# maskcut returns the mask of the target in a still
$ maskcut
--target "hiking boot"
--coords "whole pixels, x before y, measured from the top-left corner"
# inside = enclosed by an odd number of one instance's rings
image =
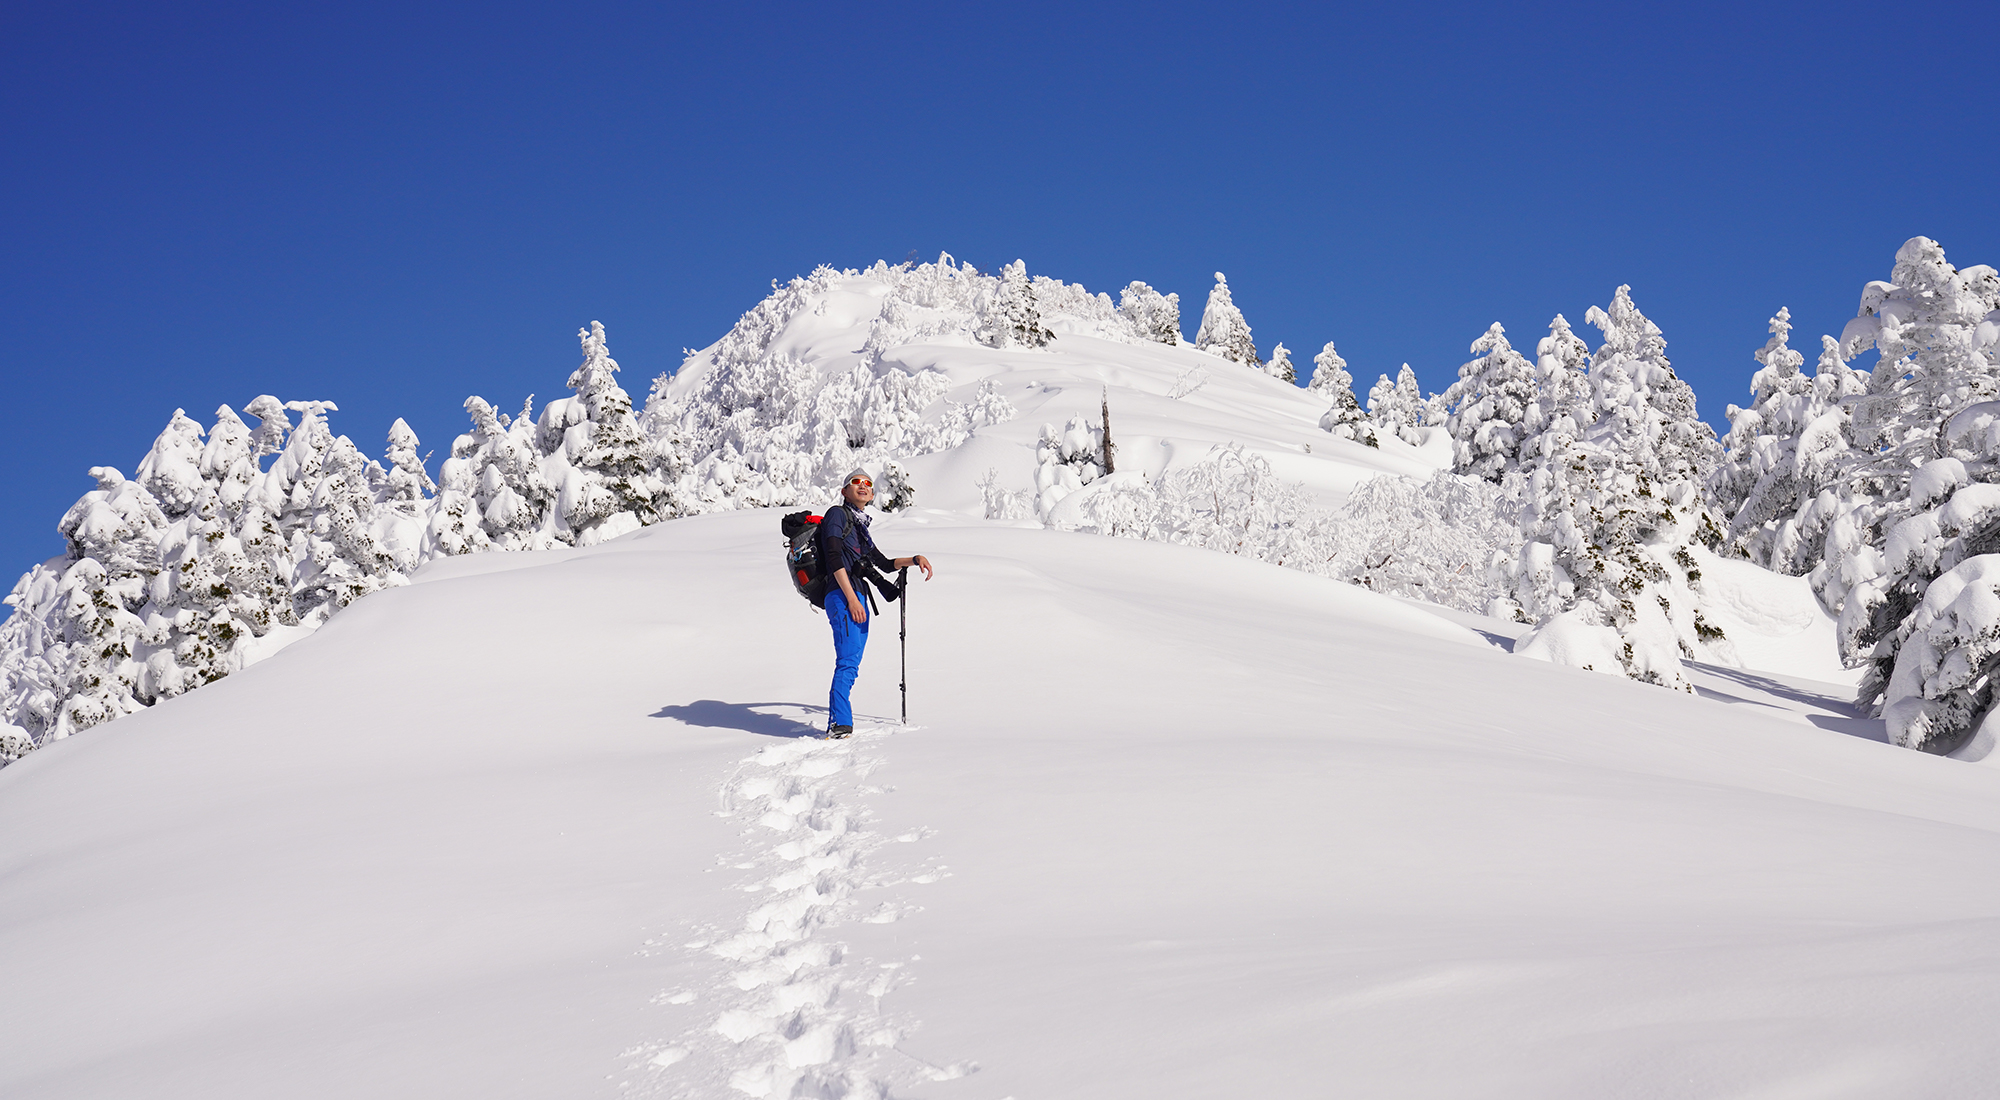
[[[841,725],[836,724],[828,726],[827,739],[845,739],[852,735],[854,728],[850,725]]]

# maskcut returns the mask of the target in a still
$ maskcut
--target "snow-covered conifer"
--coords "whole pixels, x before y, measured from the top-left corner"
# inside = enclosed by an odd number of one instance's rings
[[[204,482],[214,487],[223,522],[233,526],[240,514],[249,488],[260,472],[257,463],[256,445],[249,429],[226,403],[216,410],[216,419],[200,457],[199,469]]]
[[[1289,384],[1296,384],[1296,371],[1291,361],[1289,350],[1280,341],[1274,347],[1270,360],[1265,363],[1263,369],[1266,374]]]
[[[388,485],[385,501],[413,505],[422,501],[436,490],[436,485],[429,476],[417,451],[420,441],[404,419],[399,417],[392,424],[389,433],[387,458],[389,462]]]
[[[638,430],[629,396],[616,382],[617,363],[608,355],[603,324],[594,321],[578,333],[585,360],[567,381],[576,396],[555,401],[546,406],[538,425],[538,440],[551,481],[558,485],[559,535],[582,546],[612,538],[678,513],[666,487],[648,467],[647,443]]]
[[[1033,284],[1026,274],[1024,261],[1018,260],[1001,268],[998,282],[982,322],[981,341],[994,348],[1042,348],[1055,338],[1042,322]]]
[[[177,407],[168,426],[156,440],[152,448],[138,466],[134,480],[151,495],[169,519],[176,519],[195,509],[203,499],[216,491],[203,475],[201,463],[203,448],[203,431],[199,424],[186,416],[184,410]]]
[[[1215,272],[1216,284],[1209,294],[1195,341],[1196,348],[1246,366],[1259,367],[1263,362],[1256,350],[1251,329],[1240,310],[1234,303],[1223,272]]]
[[[1698,488],[1716,459],[1713,432],[1696,417],[1692,391],[1671,372],[1661,331],[1632,304],[1628,287],[1620,287],[1608,311],[1592,307],[1586,318],[1604,332],[1605,342],[1591,359],[1589,377],[1596,421],[1572,436],[1567,412],[1538,437],[1525,466],[1521,511],[1524,545],[1516,556],[1496,562],[1496,575],[1507,583],[1517,612],[1538,625],[1516,648],[1523,654],[1562,661],[1689,691],[1680,660],[1725,648],[1723,634],[1706,621],[1695,594],[1701,577],[1694,555],[1695,544],[1720,534]],[[1564,341],[1553,331],[1543,358],[1562,358]]]
[[[1394,380],[1383,374],[1370,392],[1366,410],[1379,436],[1398,438],[1413,446],[1421,445],[1425,437],[1423,429],[1431,421],[1433,414],[1431,403],[1427,401],[1412,368],[1405,362]]]
[[[898,461],[891,459],[884,463],[879,481],[877,500],[882,511],[886,513],[913,506],[916,490],[910,483],[907,470]]]
[[[1177,293],[1161,294],[1145,282],[1133,281],[1121,292],[1119,311],[1129,324],[1134,335],[1138,339],[1170,345],[1181,344],[1179,299]]]
[[[1339,437],[1358,441],[1372,447],[1377,446],[1372,424],[1354,395],[1352,375],[1347,371],[1347,363],[1338,353],[1333,342],[1329,340],[1314,359],[1315,369],[1307,389],[1332,403],[1320,419],[1320,427]]]
[[[2000,311],[2000,275],[1984,265],[1957,270],[1934,241],[1917,236],[1899,248],[1890,281],[1865,286],[1858,315],[1823,356],[1815,390],[1832,395],[1866,378],[1865,392],[1842,400],[1852,410],[1843,439],[1811,430],[1799,443],[1800,455],[1825,471],[1829,485],[1800,508],[1794,520],[1803,538],[1824,530],[1820,559],[1809,576],[1824,608],[1838,616],[1837,638],[1848,666],[1868,668],[1858,698],[1888,719],[1892,741],[1930,751],[1948,751],[1972,731],[1991,704],[1990,663],[1980,632],[2000,630],[1990,613],[1987,557],[2000,546]],[[1846,368],[1845,359],[1873,347],[1881,352],[1881,362],[1867,375]]]
[[[1498,483],[1520,467],[1519,454],[1531,409],[1539,394],[1537,368],[1510,345],[1497,321],[1469,348],[1476,358],[1460,367],[1459,378],[1443,396],[1450,411],[1445,425],[1454,442],[1454,471]]]
[[[155,633],[137,613],[143,611],[160,570],[159,542],[168,520],[150,493],[112,467],[93,467],[90,472],[99,484],[68,511],[58,526],[68,543],[70,563],[57,585],[61,635],[69,647],[65,681],[60,687],[61,706],[46,736],[59,738],[139,709],[151,700],[141,698],[139,648]]]

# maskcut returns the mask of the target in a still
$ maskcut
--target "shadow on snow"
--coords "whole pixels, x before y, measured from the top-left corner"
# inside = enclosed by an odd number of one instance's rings
[[[690,726],[731,729],[766,736],[790,738],[823,736],[823,730],[811,724],[780,714],[763,713],[757,708],[780,708],[824,714],[826,707],[783,702],[735,703],[706,699],[686,704],[665,706],[649,716],[676,720]]]

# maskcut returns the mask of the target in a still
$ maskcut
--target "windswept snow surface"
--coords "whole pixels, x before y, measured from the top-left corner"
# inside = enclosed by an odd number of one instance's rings
[[[1892,748],[1814,720],[1840,704],[1778,677],[1700,698],[1511,656],[1469,622],[1289,570],[1173,545],[1024,529],[921,510],[878,520],[884,548],[936,559],[909,615],[912,727],[896,726],[896,609],[886,609],[861,675],[856,739],[817,741],[830,656],[825,624],[778,580],[776,512],[733,512],[675,521],[594,548],[441,561],[245,673],[37,752],[0,773],[1,1096],[28,1097],[1075,1097],[1961,1097],[1985,1094],[2000,1070],[2000,772]]]

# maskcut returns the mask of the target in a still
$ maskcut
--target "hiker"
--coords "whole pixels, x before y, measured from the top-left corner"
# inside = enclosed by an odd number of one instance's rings
[[[832,630],[835,653],[835,667],[830,691],[828,737],[843,738],[852,735],[853,719],[849,697],[867,641],[870,617],[866,599],[870,580],[886,599],[895,599],[900,594],[894,583],[883,577],[877,570],[899,570],[915,565],[928,581],[933,573],[930,562],[922,555],[890,560],[877,549],[868,531],[869,517],[864,513],[874,498],[872,477],[859,467],[848,476],[840,492],[844,503],[829,510],[819,525],[817,537],[820,570],[834,582],[826,587],[823,603]]]

